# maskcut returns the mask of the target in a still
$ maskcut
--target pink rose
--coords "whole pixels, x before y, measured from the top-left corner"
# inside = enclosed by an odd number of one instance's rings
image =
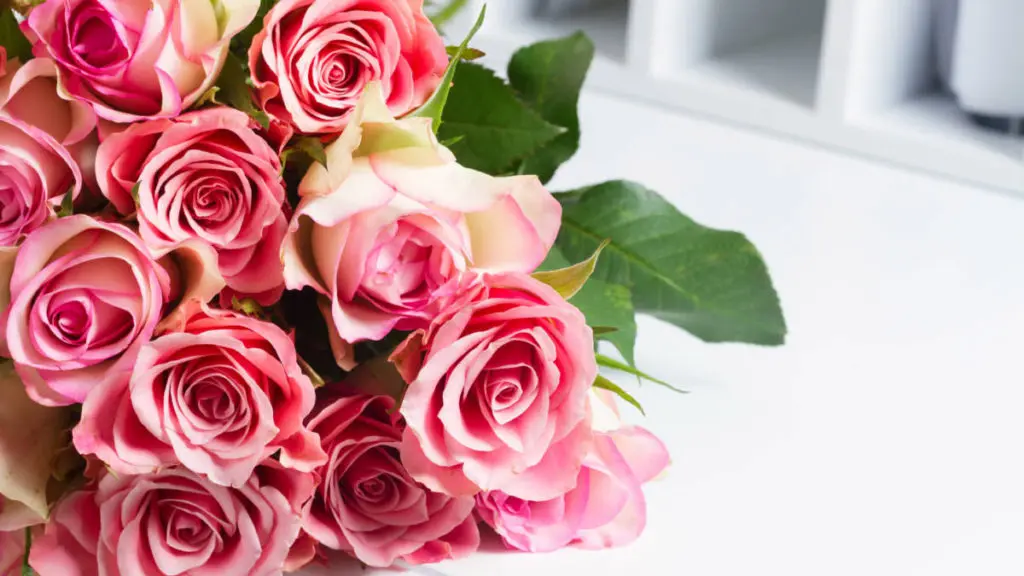
[[[314,406],[314,389],[309,379],[300,371],[292,339],[277,326],[228,311],[197,307],[178,330],[166,333],[144,346],[131,369],[116,374],[97,388],[84,403],[81,422],[74,431],[75,447],[83,454],[96,454],[116,471],[131,474],[144,473],[179,462],[219,484],[242,486],[259,463],[281,450],[281,462],[288,467],[309,472],[327,460],[317,437],[301,424]]]
[[[0,318],[0,332],[4,335],[9,354],[32,399],[47,405],[64,405],[83,401],[87,395],[119,361],[131,365],[140,349],[150,338],[164,314],[169,312],[180,297],[212,297],[223,283],[209,276],[210,266],[203,263],[208,254],[182,247],[181,252],[155,261],[141,239],[126,226],[98,221],[83,214],[54,220],[28,236],[10,264],[9,305]]]
[[[100,117],[115,122],[131,122],[144,119],[176,116],[193,104],[213,85],[227,58],[230,39],[253,19],[259,8],[259,0],[125,0],[114,2],[99,0],[47,0],[30,11],[26,26],[38,38],[34,48],[35,56],[49,56],[57,64],[61,90],[72,97],[89,103]]]
[[[25,528],[7,531],[0,531],[0,575],[5,576],[14,576],[22,574],[21,570],[23,562],[26,543],[25,538]]]
[[[290,547],[299,534],[302,514],[314,487],[313,476],[282,468],[271,459],[258,468],[242,487],[232,488],[217,485],[183,468],[168,468],[153,474],[137,476],[105,475],[97,487],[69,494],[58,505],[43,534],[32,545],[29,564],[43,576],[144,575],[236,575],[265,576],[281,574]]]
[[[308,134],[341,133],[368,82],[380,82],[388,108],[398,117],[420,106],[436,88],[448,62],[443,40],[423,12],[422,0],[281,0],[265,17],[263,30],[254,37],[249,53],[251,73],[263,108],[270,116],[294,126],[297,131]]]
[[[455,495],[500,490],[523,499],[542,500],[558,497],[574,486],[591,437],[587,395],[596,375],[592,333],[581,313],[546,285],[522,273],[485,274],[433,321],[428,329],[411,335],[392,356],[408,385],[401,410],[408,424],[401,447],[402,460],[413,477],[432,489]]]
[[[55,215],[55,210],[69,191],[76,198],[82,187],[82,174],[69,152],[51,136],[41,129],[6,115],[4,110],[0,110],[0,246],[14,246],[26,235],[38,228]]]
[[[450,152],[436,142],[428,119],[393,120],[380,100],[380,91],[370,88],[344,134],[327,148],[328,168],[314,164],[298,187],[302,200],[292,220],[283,248],[286,287],[294,290],[310,285],[330,301],[330,321],[342,341],[378,340],[394,329],[411,330],[425,326],[435,314],[436,299],[450,294],[458,278],[469,267],[493,270],[532,271],[544,258],[557,236],[561,214],[560,205],[534,176],[497,178],[459,166]]]
[[[422,563],[463,557],[476,550],[479,544],[479,534],[472,516],[473,498],[453,497],[429,491],[409,476],[398,456],[403,424],[394,409],[394,400],[388,396],[343,395],[336,390],[325,389],[316,412],[309,422],[310,428],[320,435],[330,460],[316,473],[322,478],[304,525],[306,532],[327,547],[349,551],[362,562],[374,566],[389,566],[400,558],[412,563]]]
[[[96,164],[100,189],[122,215],[137,212],[141,236],[148,246],[163,250],[195,237],[209,244],[218,252],[219,268],[229,286],[236,291],[252,295],[273,290],[279,297],[283,281],[280,257],[281,242],[287,228],[287,220],[282,210],[286,198],[277,153],[253,131],[253,122],[245,113],[229,108],[212,108],[189,113],[173,120],[157,120],[133,125],[123,132],[106,137],[98,150]],[[137,184],[138,206],[131,194]]]
[[[50,58],[35,58],[22,65],[18,63],[8,67],[7,75],[0,80],[0,110],[4,114],[21,120],[42,130],[67,147],[81,142],[91,134],[96,125],[96,117],[90,105],[61,95],[57,79],[57,68]]]
[[[662,442],[640,427],[625,427],[615,431],[595,434],[593,447],[585,459],[575,487],[564,494],[544,501],[528,501],[497,491],[477,494],[477,510],[481,518],[498,533],[509,547],[529,552],[549,552],[571,544],[584,548],[604,548],[629,544],[641,534],[645,525],[646,507],[641,485],[658,475],[668,465],[668,454]]]

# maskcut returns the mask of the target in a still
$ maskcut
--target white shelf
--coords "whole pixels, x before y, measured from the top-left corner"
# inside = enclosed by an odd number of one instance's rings
[[[696,83],[705,82],[751,92],[762,98],[777,98],[811,110],[814,106],[816,97],[818,63],[821,38],[820,33],[812,33],[776,38],[735,53],[723,55],[701,63],[681,74]]]
[[[1001,134],[978,126],[956,107],[953,98],[938,89],[936,60],[932,37],[934,0],[599,0],[591,4],[580,0],[572,16],[544,17],[535,9],[542,0],[488,0],[488,19],[476,43],[490,54],[490,62],[500,67],[516,48],[526,43],[583,29],[594,39],[598,54],[587,83],[590,88],[809,141],[829,147],[992,188],[1024,194],[1024,137]],[[452,29],[455,36],[468,26],[466,20]]]

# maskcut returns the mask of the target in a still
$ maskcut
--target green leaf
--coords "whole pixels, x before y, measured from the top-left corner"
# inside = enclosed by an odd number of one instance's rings
[[[594,387],[611,391],[630,404],[637,408],[642,414],[646,416],[646,414],[641,404],[631,395],[612,381],[600,375],[595,378]]]
[[[645,373],[630,365],[624,363],[599,353],[596,357],[597,365],[607,368],[627,373],[654,383],[667,388],[677,393],[684,394],[687,392],[679,389],[664,381],[656,378]]]
[[[247,59],[248,53],[255,35],[262,30],[265,16],[271,9],[277,0],[260,0],[260,5],[257,14],[249,24],[241,31],[232,38],[230,46],[231,51]]]
[[[130,193],[133,200],[136,206],[140,205],[139,204],[139,193],[141,185],[141,182],[136,182],[133,186]]]
[[[780,345],[785,341],[786,327],[779,301],[765,264],[756,248],[740,233],[706,228],[685,216],[656,193],[637,184],[623,181],[612,181],[557,196],[563,206],[563,224],[555,244],[568,259],[585,257],[606,239],[610,239],[592,278],[629,286],[636,312],[646,313],[685,329],[707,342],[743,342],[766,345]]]
[[[212,101],[221,102],[246,113],[265,129],[269,129],[269,118],[263,111],[258,108],[253,100],[253,94],[247,82],[248,77],[245,64],[238,56],[229,52],[224,66],[216,84],[217,90],[211,97]]]
[[[478,49],[470,47],[466,47],[461,54],[461,59],[465,61],[472,61],[484,57],[486,54],[482,51]],[[461,47],[457,46],[447,46],[446,51],[449,57],[456,57],[459,53]]]
[[[441,145],[449,148],[455,144],[461,141],[465,138],[465,135],[460,135],[440,142]]]
[[[517,99],[512,89],[488,69],[473,63],[465,63],[458,69],[450,95],[450,104],[445,108],[438,136],[442,141],[464,135],[464,139],[450,148],[463,166],[491,174],[500,174],[508,171],[516,162],[563,133],[565,129],[548,123]]]
[[[61,204],[57,212],[57,217],[65,217],[73,214],[73,208],[74,198],[73,196],[74,188],[70,188],[65,194],[62,199]]]
[[[217,103],[216,96],[220,88],[216,85],[211,87],[198,98],[193,106],[195,108],[199,108],[209,104],[214,105]]]
[[[460,11],[466,6],[468,0],[448,0],[445,4],[435,11],[431,11],[430,19],[436,28],[441,28],[455,16]]]
[[[25,546],[22,561],[21,572],[22,576],[35,576],[35,572],[29,564],[30,553],[32,545],[32,536],[31,527],[25,527]]]
[[[457,69],[463,53],[467,48],[469,43],[482,26],[486,13],[486,5],[483,5],[474,24],[451,58],[443,76],[436,90],[421,107],[409,114],[409,116],[431,118],[434,131],[438,133]]]
[[[282,158],[286,159],[289,153],[297,151],[302,153],[309,157],[312,161],[316,162],[327,168],[327,160],[324,145],[320,139],[313,137],[300,137],[294,141],[294,143],[290,148],[285,150]]]
[[[607,246],[608,240],[599,245],[589,258],[574,265],[556,270],[534,272],[533,277],[553,288],[564,298],[568,300],[578,293],[593,273],[601,251]]]
[[[265,309],[255,300],[251,298],[244,298],[240,299],[233,296],[231,300],[232,308],[235,311],[250,317],[264,319],[267,317]]]
[[[560,39],[540,42],[518,50],[509,62],[508,69],[509,82],[523,100],[549,122],[565,128],[566,132],[551,141],[523,161],[518,170],[520,174],[535,174],[544,182],[550,180],[558,168],[573,156],[579,147],[580,131],[577,109],[580,92],[595,52],[594,44],[584,33],[579,32]]]
[[[4,2],[2,7],[0,7],[0,46],[4,47],[9,59],[17,58],[23,63],[32,58],[32,45],[21,30],[14,12],[10,7],[9,3]]]
[[[631,365],[634,361],[634,351],[636,336],[635,314],[629,289],[622,285],[609,283],[592,276],[573,297],[572,302],[585,316],[589,325],[594,327],[595,338],[611,343]],[[568,266],[569,262],[558,248],[551,248],[540,270],[552,270]]]
[[[300,368],[303,372],[310,380],[315,390],[326,385],[326,382],[322,376],[305,360],[301,356],[297,356],[297,360]]]

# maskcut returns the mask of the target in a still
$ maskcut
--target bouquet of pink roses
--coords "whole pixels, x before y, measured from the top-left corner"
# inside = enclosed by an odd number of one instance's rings
[[[618,546],[638,538],[646,517],[641,486],[668,466],[668,453],[653,434],[620,421],[616,401],[637,402],[598,368],[649,378],[634,367],[635,313],[652,314],[705,340],[780,345],[786,328],[765,264],[743,235],[700,227],[650,190],[621,180],[552,195],[544,185],[580,144],[576,103],[594,48],[583,34],[524,47],[510,61],[506,82],[478,63],[469,40],[447,48],[435,24],[452,10],[427,11],[420,0],[25,0],[0,3],[0,519],[0,575],[280,574],[341,551],[372,567],[437,562],[473,554],[483,529],[494,529],[509,547],[527,551]]]

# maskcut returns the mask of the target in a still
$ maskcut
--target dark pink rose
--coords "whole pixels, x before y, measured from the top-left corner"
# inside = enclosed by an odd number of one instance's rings
[[[388,108],[399,117],[424,103],[438,84],[448,61],[443,40],[423,12],[422,0],[282,0],[265,16],[263,29],[254,39],[249,54],[251,73],[263,108],[272,117],[292,125],[299,132],[307,134],[332,134],[342,132],[367,83],[380,82]]]
[[[99,116],[114,122],[130,122],[146,119],[176,116],[193,104],[213,85],[226,60],[231,38],[253,19],[259,8],[259,0],[120,0],[113,2],[102,0],[47,0],[30,11],[26,26],[37,38],[34,49],[35,56],[48,56],[56,63],[62,91],[76,99],[88,102]]]
[[[143,345],[148,342],[161,320],[170,320],[180,312],[173,306],[184,297],[208,299],[224,284],[213,274],[215,268],[203,258],[212,259],[212,253],[187,246],[157,260],[132,229],[120,224],[103,222],[82,214],[56,219],[29,234],[13,259],[0,261],[0,268],[10,267],[9,304],[0,316],[0,333],[31,398],[46,405],[63,405],[81,402],[117,364],[131,365]],[[8,275],[0,269],[0,277]]]
[[[309,472],[327,460],[317,437],[302,424],[314,405],[314,387],[298,366],[293,340],[275,325],[227,311],[196,307],[181,327],[164,334],[144,346],[130,370],[119,371],[97,388],[84,404],[81,421],[74,431],[75,447],[83,454],[95,454],[116,471],[129,474],[149,472],[178,462],[218,484],[243,486],[257,465],[280,450],[280,461],[287,467]]]
[[[38,228],[55,215],[55,210],[68,192],[77,197],[82,187],[82,174],[69,152],[56,140],[42,129],[11,117],[0,108],[0,246],[15,246],[26,235]]]
[[[545,501],[528,501],[500,492],[486,492],[477,495],[477,510],[481,518],[498,533],[509,547],[529,552],[548,552],[570,545],[585,548],[603,548],[626,545],[634,541],[644,529],[646,517],[646,505],[641,485],[658,475],[668,465],[668,454],[663,444],[656,437],[640,427],[624,427],[614,431],[596,433],[592,449],[584,460],[575,487],[562,495]]]
[[[311,475],[283,468],[272,459],[260,466],[244,485],[234,488],[220,486],[183,468],[171,468],[140,476],[108,474],[93,488],[69,494],[58,504],[43,534],[35,540],[30,553],[30,564],[41,576],[158,575],[220,576],[235,575],[262,576],[281,575],[290,547],[300,533],[301,517],[315,484]]]
[[[392,356],[409,385],[401,409],[408,424],[402,443],[402,459],[412,476],[432,489],[456,495],[498,490],[524,499],[543,500],[560,496],[574,486],[591,437],[587,396],[596,375],[592,333],[581,313],[549,287],[523,273],[484,274],[438,316],[426,331],[415,333]]]
[[[359,395],[346,396],[335,390],[325,389],[316,412],[307,425],[320,436],[330,461],[316,472],[321,480],[303,528],[315,539],[327,547],[348,551],[364,563],[374,566],[389,566],[400,558],[412,563],[434,562],[442,559],[463,557],[476,550],[480,537],[472,517],[473,499],[468,497],[452,497],[429,490],[414,480],[406,471],[399,456],[403,426],[390,397]]]
[[[97,151],[96,166],[100,189],[122,215],[137,212],[142,239],[151,247],[164,249],[191,239],[200,239],[217,250],[220,271],[231,289],[247,295],[282,290],[283,280],[280,246],[288,225],[284,211],[285,195],[278,154],[253,130],[254,124],[246,114],[230,108],[209,108],[187,114],[172,120],[157,120],[133,125],[124,131],[106,138]],[[133,196],[133,189],[137,192],[138,207]]]

